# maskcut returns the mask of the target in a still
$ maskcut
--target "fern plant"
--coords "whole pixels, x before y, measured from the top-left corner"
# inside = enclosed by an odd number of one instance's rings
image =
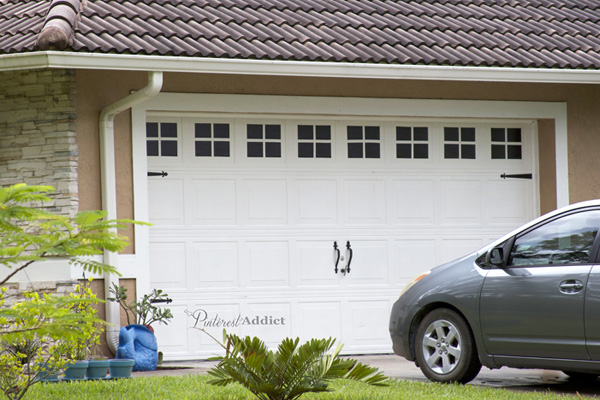
[[[383,386],[387,385],[387,378],[376,369],[352,359],[340,359],[339,354],[344,345],[335,343],[335,339],[312,339],[300,346],[299,339],[286,338],[279,345],[276,352],[269,350],[265,343],[256,337],[248,337],[241,338],[234,334],[223,331],[223,343],[219,342],[225,350],[225,356],[213,358],[220,362],[208,372],[212,378],[208,383],[219,386],[225,386],[235,382],[239,383],[261,400],[294,400],[306,393],[330,391],[327,386],[334,379],[350,379],[364,382],[372,385]]]

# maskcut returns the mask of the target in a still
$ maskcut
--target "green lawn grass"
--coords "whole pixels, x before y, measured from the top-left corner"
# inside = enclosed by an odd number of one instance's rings
[[[188,375],[177,377],[146,377],[118,380],[48,383],[35,384],[23,399],[30,400],[71,399],[92,400],[110,400],[114,399],[141,400],[162,399],[187,400],[241,400],[254,398],[247,390],[237,384],[224,387],[217,387],[207,384],[209,377],[205,375]],[[393,399],[412,400],[441,400],[445,399],[456,400],[468,399],[483,400],[557,400],[582,399],[576,395],[563,395],[547,392],[522,392],[465,385],[451,385],[393,380],[389,387],[375,387],[352,381],[336,381],[330,387],[336,390],[328,393],[308,394],[300,398],[304,400],[389,400]]]

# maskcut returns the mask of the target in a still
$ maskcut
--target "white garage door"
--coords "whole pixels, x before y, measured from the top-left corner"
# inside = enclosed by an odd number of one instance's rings
[[[220,337],[223,327],[242,335],[258,335],[271,345],[288,336],[308,338],[337,337],[345,344],[345,353],[390,353],[391,346],[387,329],[390,308],[404,284],[419,272],[472,251],[536,216],[535,179],[522,179],[534,173],[535,150],[531,124],[507,121],[359,119],[285,116],[220,114],[173,117],[148,117],[146,132],[148,163],[148,195],[150,222],[150,286],[166,290],[173,299],[174,320],[167,326],[157,326],[158,341],[167,359],[202,358],[220,352],[217,346],[193,325]],[[161,170],[168,173],[167,177],[156,176]]]

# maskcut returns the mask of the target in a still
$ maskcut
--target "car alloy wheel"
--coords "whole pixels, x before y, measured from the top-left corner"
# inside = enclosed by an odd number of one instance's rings
[[[428,326],[425,331],[422,345],[422,349],[427,364],[431,370],[439,374],[447,374],[451,372],[456,368],[461,356],[461,339],[460,334],[455,326],[450,322],[446,320],[437,320]]]
[[[478,359],[475,344],[470,330],[462,317],[454,311],[447,309],[437,309],[428,314],[423,320],[419,326],[416,339],[417,361],[423,373],[431,380],[443,382],[456,382],[465,383],[473,379],[479,372],[481,365]]]

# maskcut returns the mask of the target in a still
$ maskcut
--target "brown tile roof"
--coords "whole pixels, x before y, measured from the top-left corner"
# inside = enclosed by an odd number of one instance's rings
[[[0,54],[27,52],[48,49],[83,52],[249,59],[425,65],[532,67],[580,69],[600,69],[600,0],[242,0],[0,0]]]

